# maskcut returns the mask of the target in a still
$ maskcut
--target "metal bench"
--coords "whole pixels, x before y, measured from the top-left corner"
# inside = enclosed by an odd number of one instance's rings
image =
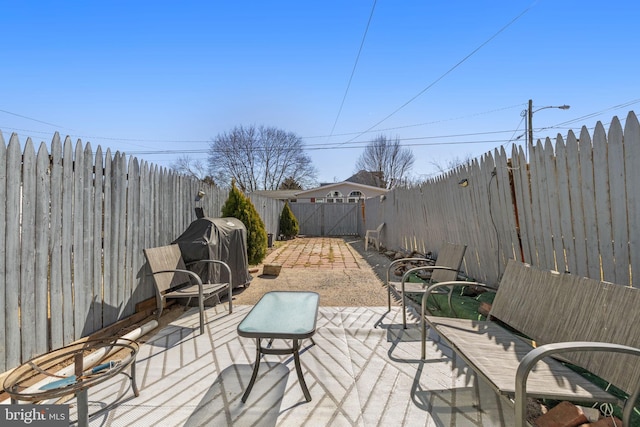
[[[526,426],[526,401],[528,397],[586,402],[617,403],[623,404],[623,425],[628,427],[634,405],[640,393],[640,289],[538,268],[510,259],[499,286],[487,321],[482,321],[425,316],[425,320],[433,331],[442,337],[470,368],[515,406],[516,426]],[[592,383],[550,356],[559,357],[572,364],[583,368],[629,394],[626,403]],[[468,286],[490,287],[482,283],[451,281],[430,285],[423,301],[423,309],[429,294],[439,287]],[[531,340],[524,339],[507,328],[519,331]]]

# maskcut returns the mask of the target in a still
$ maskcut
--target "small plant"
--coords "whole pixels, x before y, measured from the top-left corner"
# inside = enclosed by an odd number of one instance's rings
[[[295,237],[299,232],[299,225],[297,220],[295,216],[291,210],[288,203],[285,204],[281,213],[279,223],[280,228],[280,232],[285,238],[289,239]]]
[[[245,196],[236,186],[234,181],[232,181],[232,187],[227,200],[222,208],[222,217],[233,217],[238,219],[243,222],[247,230],[247,254],[249,264],[254,265],[260,264],[266,255],[267,249],[267,235],[264,223],[255,208],[250,199]]]
[[[335,262],[335,258],[334,251],[332,246],[330,246],[329,249],[328,259],[330,263],[334,263]]]

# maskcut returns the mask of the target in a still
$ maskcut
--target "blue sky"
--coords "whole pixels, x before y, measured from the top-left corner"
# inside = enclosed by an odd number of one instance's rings
[[[204,159],[212,138],[239,125],[269,125],[301,135],[318,173],[319,182],[340,181],[349,177],[364,146],[379,134],[398,139],[416,155],[413,178],[428,178],[456,159],[477,157],[525,133],[522,112],[531,98],[535,108],[569,103],[571,110],[545,109],[534,114],[535,137],[553,136],[601,121],[607,126],[614,114],[622,120],[640,104],[640,4],[627,0],[615,2],[537,0],[451,1],[384,0],[260,1],[0,1],[2,11],[0,129],[7,143],[12,132],[48,144],[55,131],[106,149],[121,151],[167,168],[181,154]]]

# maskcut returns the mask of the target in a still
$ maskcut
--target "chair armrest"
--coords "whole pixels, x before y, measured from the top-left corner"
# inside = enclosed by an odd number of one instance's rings
[[[405,272],[402,278],[401,283],[401,292],[404,296],[405,292],[405,284],[407,280],[412,273],[416,271],[421,271],[425,270],[429,271],[438,270],[442,270],[457,271],[457,269],[449,267],[441,266],[424,266],[420,267],[415,267],[410,269]],[[423,317],[426,312],[426,301],[428,297],[428,294],[425,294],[422,300],[422,313]],[[453,290],[453,286],[448,293],[448,301],[449,307],[453,312],[453,308],[451,304],[451,298]],[[439,282],[442,283],[449,283],[447,282]]]
[[[404,273],[401,282],[401,290],[404,294],[405,284],[412,273],[418,271],[423,271],[425,270],[433,272],[435,270],[439,270],[458,271],[458,269],[444,266],[423,266],[419,267],[415,267],[408,270]],[[441,282],[444,283],[446,282]]]
[[[232,276],[232,272],[228,264],[220,260],[216,260],[206,259],[204,260],[198,260],[190,263],[187,265],[192,265],[198,263],[204,263],[219,264],[226,268],[226,269],[228,273],[229,280],[228,287],[228,298],[230,302],[232,300],[233,284]]]
[[[617,344],[600,342],[578,341],[572,342],[564,342],[548,344],[543,345],[534,349],[525,355],[521,361],[516,372],[515,385],[515,407],[516,427],[524,427],[526,424],[526,384],[528,376],[530,372],[539,360],[550,355],[568,352],[587,351],[602,351],[631,354],[640,357],[640,349],[628,346]],[[638,384],[625,403],[623,411],[623,427],[628,427],[633,409],[635,403],[640,395],[640,384]]]
[[[230,286],[231,286],[232,282],[232,274],[231,270],[229,266],[226,262],[220,260],[216,260],[207,259],[203,260],[199,260],[191,262],[186,266],[190,266],[199,263],[206,263],[219,264],[225,267],[228,273]]]

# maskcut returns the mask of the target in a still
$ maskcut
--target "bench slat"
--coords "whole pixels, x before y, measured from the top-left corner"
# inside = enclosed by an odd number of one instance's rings
[[[541,344],[570,341],[593,341],[620,344],[640,348],[640,334],[637,329],[640,322],[640,289],[632,288],[568,274],[544,270],[510,259],[504,274],[490,314]],[[640,382],[640,363],[637,358],[629,355],[600,352],[580,352],[563,355],[573,363],[582,367],[628,392]]]
[[[492,321],[479,321],[427,316],[427,322],[439,331],[441,335],[452,347],[474,370],[482,375],[501,394],[513,396],[515,392],[515,373],[521,358],[533,348],[520,338]],[[546,397],[597,402],[616,402],[617,399],[555,360],[547,358],[538,363],[535,370],[530,375],[527,384],[527,394],[531,397]]]

